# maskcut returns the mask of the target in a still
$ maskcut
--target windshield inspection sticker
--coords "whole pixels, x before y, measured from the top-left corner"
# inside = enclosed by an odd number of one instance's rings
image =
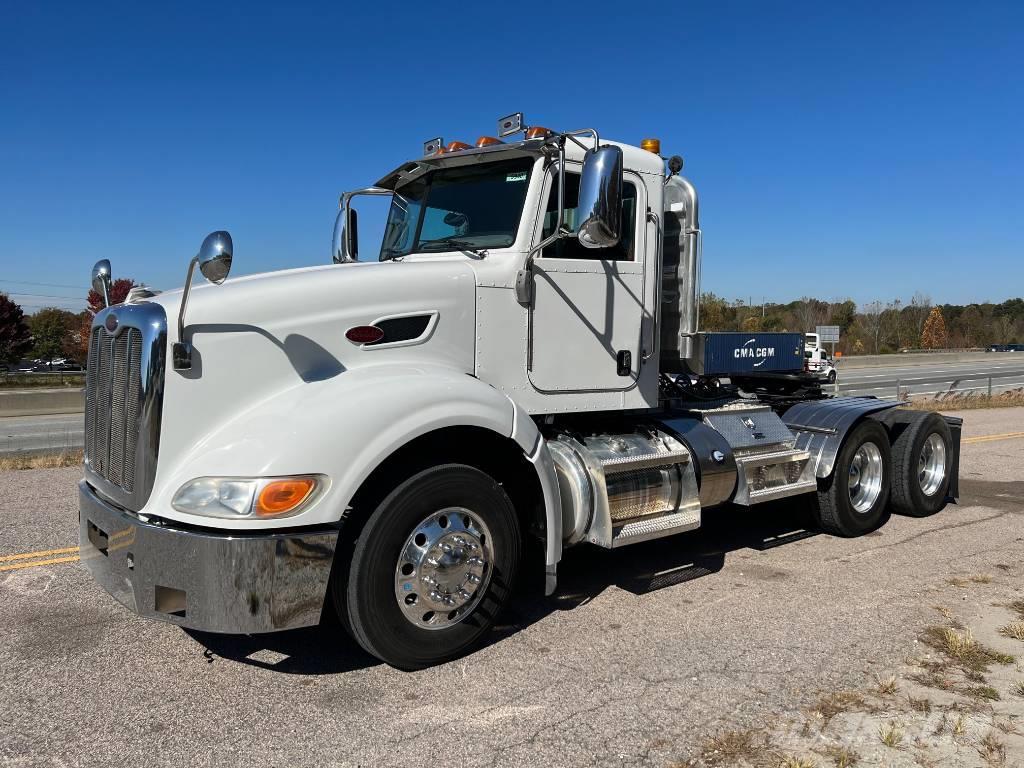
[[[506,183],[511,182],[519,182],[527,180],[527,172],[519,172],[521,173],[509,174],[506,177]]]

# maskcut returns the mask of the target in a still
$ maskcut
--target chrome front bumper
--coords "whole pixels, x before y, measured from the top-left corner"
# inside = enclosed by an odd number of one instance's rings
[[[80,535],[80,558],[92,575],[116,600],[139,615],[205,631],[243,634],[267,632],[318,624],[324,604],[338,530],[299,531],[292,533],[209,532],[150,524],[103,501],[84,480],[79,483]]]

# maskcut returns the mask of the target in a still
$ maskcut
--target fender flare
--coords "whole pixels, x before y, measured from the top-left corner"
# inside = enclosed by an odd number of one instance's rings
[[[810,461],[814,464],[816,477],[825,479],[832,473],[837,455],[849,430],[863,417],[897,407],[901,403],[893,401],[885,401],[870,397],[847,397],[843,398],[829,398],[798,403],[787,410],[782,418],[787,427],[796,434],[796,448],[810,451]]]

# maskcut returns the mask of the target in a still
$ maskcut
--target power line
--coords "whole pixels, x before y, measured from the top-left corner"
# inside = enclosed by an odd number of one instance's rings
[[[57,287],[78,290],[90,290],[89,288],[78,285],[56,284],[28,281],[23,281],[7,279],[0,279],[0,283],[23,285],[30,285],[46,287]]]
[[[56,295],[44,294],[28,293],[10,292],[6,295],[12,296],[29,297],[57,299],[65,299],[75,301],[86,300],[82,297],[76,296]]]

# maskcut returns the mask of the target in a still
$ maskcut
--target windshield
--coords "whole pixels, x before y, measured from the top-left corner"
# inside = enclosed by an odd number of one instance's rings
[[[437,169],[395,191],[385,228],[380,257],[382,261],[415,252],[435,252],[465,249],[472,250],[507,247],[514,243],[522,213],[534,159],[527,157],[484,164]]]

